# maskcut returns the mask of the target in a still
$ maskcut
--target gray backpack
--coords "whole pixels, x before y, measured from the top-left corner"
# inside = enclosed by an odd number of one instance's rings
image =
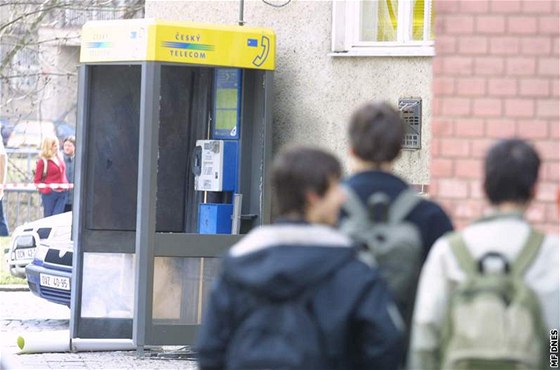
[[[515,261],[510,264],[504,256],[495,252],[490,252],[484,255],[477,261],[471,256],[460,233],[450,234],[449,239],[451,249],[460,267],[466,275],[466,280],[455,288],[450,298],[447,318],[444,324],[442,334],[441,361],[442,369],[541,369],[546,367],[546,331],[538,299],[535,294],[524,282],[523,275],[536,256],[544,236],[532,229],[527,241]]]
[[[346,186],[347,199],[343,206],[348,216],[341,221],[340,229],[358,243],[368,248],[360,252],[359,258],[371,266],[377,266],[388,284],[398,308],[408,324],[412,313],[416,287],[422,261],[422,241],[420,232],[416,225],[404,220],[422,199],[413,190],[409,189],[403,190],[392,203],[388,195],[382,192],[373,193],[369,198],[367,208],[362,202],[354,191]]]

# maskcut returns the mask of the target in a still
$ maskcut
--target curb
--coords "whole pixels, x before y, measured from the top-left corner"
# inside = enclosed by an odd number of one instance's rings
[[[23,365],[13,354],[5,352],[0,352],[0,370],[22,369],[27,368],[29,368],[24,366]]]
[[[13,284],[9,285],[0,285],[0,292],[18,292],[29,291],[29,287],[26,285],[20,285]]]

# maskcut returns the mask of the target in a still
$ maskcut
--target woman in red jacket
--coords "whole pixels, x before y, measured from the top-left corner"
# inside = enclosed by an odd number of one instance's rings
[[[66,172],[66,167],[64,161],[59,154],[59,140],[55,137],[45,137],[41,146],[40,159],[37,161],[34,182],[37,186],[42,198],[45,217],[61,213],[63,212],[67,197],[68,192]]]

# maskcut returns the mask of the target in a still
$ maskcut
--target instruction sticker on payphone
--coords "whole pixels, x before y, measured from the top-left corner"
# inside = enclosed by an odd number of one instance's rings
[[[219,68],[215,70],[215,78],[214,85],[215,89],[214,118],[212,123],[213,127],[212,134],[212,139],[238,140],[240,136],[239,126],[241,107],[241,78],[242,74],[240,69],[224,68]]]
[[[237,166],[237,141],[211,140],[197,140],[194,156],[193,171],[195,175],[195,190],[200,191],[211,191],[215,192],[230,191],[234,191],[235,189]]]

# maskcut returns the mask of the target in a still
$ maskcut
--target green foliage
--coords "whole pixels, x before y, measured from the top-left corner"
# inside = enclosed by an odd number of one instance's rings
[[[5,271],[0,271],[0,285],[27,285],[27,281],[24,279],[17,278],[12,276],[9,272]]]

